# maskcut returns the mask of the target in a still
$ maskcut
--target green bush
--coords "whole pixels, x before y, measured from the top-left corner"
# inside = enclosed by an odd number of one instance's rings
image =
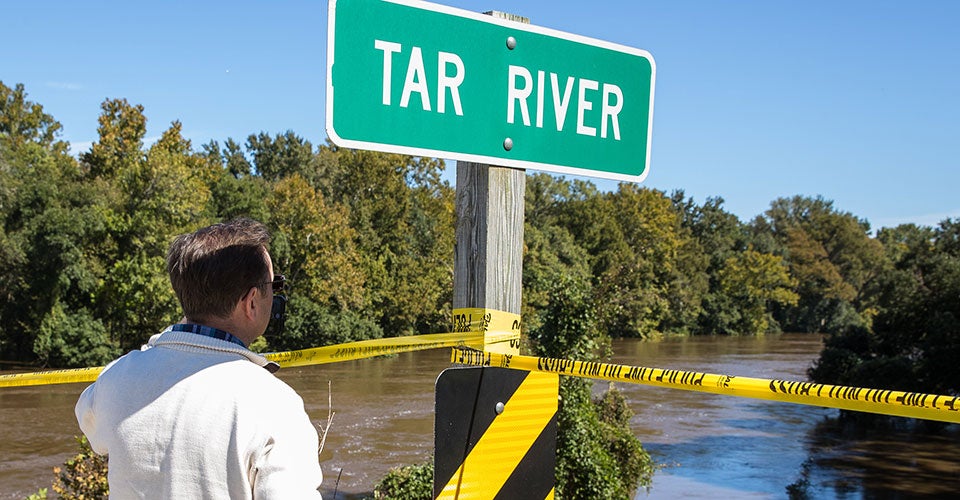
[[[278,337],[267,338],[272,350],[294,350],[383,337],[383,331],[377,323],[354,311],[341,311],[335,314],[327,308],[295,294],[287,306],[288,317],[284,332]]]
[[[70,311],[57,302],[42,320],[37,336],[34,341],[33,350],[41,362],[48,366],[65,367],[82,367],[104,365],[119,354],[119,349],[111,340],[103,323],[84,310],[78,312]]]
[[[434,472],[433,459],[421,464],[394,468],[375,486],[373,498],[379,500],[431,500],[433,496],[433,482]]]
[[[85,436],[76,437],[80,449],[78,454],[64,463],[63,467],[57,467],[53,469],[55,477],[51,488],[62,500],[85,500],[106,499],[109,495],[108,476],[108,457],[96,453],[92,450]],[[47,498],[48,492],[46,488],[42,488],[36,493],[29,496],[27,500],[41,500]]]
[[[597,412],[590,400],[590,381],[574,378],[562,378],[560,387],[561,403],[558,415],[557,453],[555,499],[628,499],[628,488],[620,477],[617,465],[612,457],[604,447],[604,438]]]
[[[598,400],[590,401],[592,381],[574,378],[561,378],[561,403],[558,418],[556,483],[556,499],[584,499],[588,498],[629,499],[638,487],[650,485],[655,468],[651,459],[629,427],[629,419],[633,415],[621,393],[612,385]]]
[[[636,487],[650,485],[654,469],[652,461],[630,429],[629,420],[633,414],[621,393],[612,386],[599,400],[591,401],[592,380],[561,376],[558,418],[556,481],[555,498],[579,499],[584,498],[629,499]],[[550,291],[548,306],[541,313],[541,328],[530,336],[537,340],[537,354],[542,356],[593,361],[599,360],[607,347],[607,339],[598,332],[596,318],[590,299],[589,284],[560,277]]]
[[[625,398],[612,382],[607,391],[599,398],[594,400],[600,422],[601,434],[605,439],[603,444],[605,449],[613,458],[619,470],[619,475],[625,486],[631,490],[639,486],[647,486],[651,484],[655,468],[653,462],[648,453],[644,450],[640,441],[633,434],[630,427],[630,420],[634,413],[629,407]]]

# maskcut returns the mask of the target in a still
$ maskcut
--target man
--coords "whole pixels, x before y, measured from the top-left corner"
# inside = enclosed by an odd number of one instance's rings
[[[81,395],[75,410],[80,426],[95,451],[109,455],[109,486],[112,499],[144,498],[187,499],[214,498],[249,499],[318,499],[322,476],[318,461],[318,435],[305,411],[302,399],[288,386],[272,374],[279,367],[245,347],[265,332],[270,319],[274,293],[282,289],[283,277],[274,275],[267,247],[271,235],[263,225],[247,218],[215,225],[176,238],[167,254],[167,271],[184,312],[183,321],[150,338],[147,345],[116,360]]]

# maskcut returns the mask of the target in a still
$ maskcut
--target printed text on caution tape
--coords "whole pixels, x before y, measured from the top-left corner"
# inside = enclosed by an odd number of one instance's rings
[[[863,388],[781,380],[762,379],[677,370],[515,355],[508,355],[465,349],[454,349],[450,360],[455,363],[476,366],[489,366],[556,373],[566,375],[665,387],[686,390],[867,412],[956,423],[960,423],[960,397]]]

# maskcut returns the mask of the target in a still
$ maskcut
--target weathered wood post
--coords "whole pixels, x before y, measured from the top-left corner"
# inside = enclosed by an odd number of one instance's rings
[[[524,223],[525,170],[470,162],[458,161],[456,183],[456,229],[453,306],[456,324],[469,324],[472,331],[476,329],[477,315],[485,316],[500,324],[507,322],[513,330],[519,332],[519,317],[521,310],[522,268]],[[519,352],[519,342],[491,343],[485,341],[485,350],[510,354]],[[486,15],[529,24],[529,19],[516,15],[493,11]]]

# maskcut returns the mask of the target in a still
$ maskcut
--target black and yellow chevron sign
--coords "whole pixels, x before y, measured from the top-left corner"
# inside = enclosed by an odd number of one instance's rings
[[[443,500],[490,499],[553,499],[556,438],[556,417],[558,406],[558,376],[554,374],[521,371],[492,367],[476,368],[450,368],[441,373],[436,384],[434,498]]]

